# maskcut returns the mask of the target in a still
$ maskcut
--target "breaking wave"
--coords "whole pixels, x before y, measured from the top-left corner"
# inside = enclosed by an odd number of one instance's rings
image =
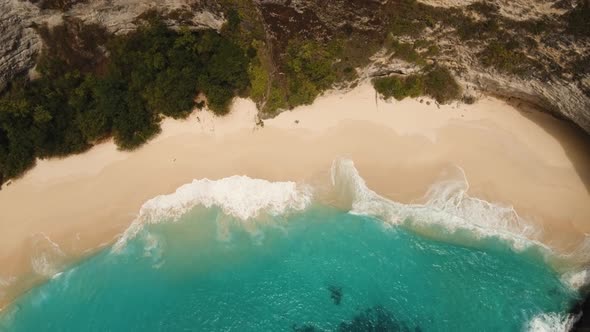
[[[583,269],[581,270],[576,270],[567,272],[562,275],[562,282],[567,285],[571,288],[575,290],[579,290],[590,283],[590,269]]]
[[[293,182],[271,182],[259,179],[253,179],[246,176],[232,176],[218,180],[195,180],[191,183],[181,186],[172,194],[158,196],[147,201],[141,208],[139,214],[114,247],[116,251],[121,249],[129,239],[135,237],[145,224],[159,223],[163,221],[176,221],[183,215],[195,207],[200,206],[207,208],[214,207],[219,207],[224,214],[245,221],[257,218],[264,214],[275,216],[294,211],[300,211],[308,207],[312,200],[312,190],[307,186],[297,184]]]
[[[350,159],[338,159],[333,162],[331,169],[331,195],[352,214],[365,215],[379,219],[390,225],[399,225],[438,239],[471,243],[488,238],[500,239],[517,251],[534,248],[546,258],[558,258],[551,248],[539,241],[542,230],[526,221],[510,206],[493,203],[468,195],[469,183],[461,168],[457,168],[458,175],[433,184],[425,195],[424,203],[406,204],[393,201],[381,196],[369,188]],[[273,182],[241,176],[233,176],[217,180],[203,179],[181,186],[173,193],[152,198],[143,205],[134,221],[114,245],[113,251],[120,251],[128,240],[135,237],[146,224],[176,221],[195,207],[218,207],[224,215],[242,221],[249,221],[266,215],[277,216],[306,209],[313,202],[314,191],[310,186],[293,182]],[[562,280],[573,289],[579,289],[590,281],[590,273],[584,269],[564,274]],[[225,218],[220,218],[218,222],[223,223]],[[40,260],[38,265],[43,266]]]
[[[484,308],[497,309],[493,314],[514,313],[506,326],[531,331],[569,331],[578,317],[566,313],[573,300],[577,300],[578,290],[590,282],[590,272],[584,268],[571,268],[560,276],[538,259],[556,256],[550,248],[539,241],[542,231],[530,224],[511,207],[488,202],[468,195],[469,184],[462,170],[457,167],[457,174],[433,185],[420,203],[404,204],[384,198],[369,188],[351,160],[339,159],[332,163],[330,183],[327,189],[294,182],[273,182],[241,176],[234,176],[217,180],[195,180],[172,193],[155,197],[145,202],[134,220],[110,251],[104,251],[85,264],[59,275],[65,253],[43,233],[32,236],[34,257],[31,263],[38,274],[53,278],[47,287],[31,295],[29,311],[21,323],[26,326],[38,308],[62,301],[71,301],[73,309],[99,303],[98,310],[109,317],[117,292],[103,290],[117,289],[133,308],[144,305],[151,308],[201,297],[212,299],[210,303],[194,307],[204,313],[201,317],[224,317],[230,327],[235,322],[225,316],[232,313],[248,318],[232,308],[255,302],[261,309],[267,301],[290,308],[299,300],[303,309],[319,303],[326,317],[334,317],[335,309],[346,292],[343,306],[380,305],[384,303],[398,314],[399,321],[383,316],[391,324],[403,323],[406,317],[420,317],[419,324],[447,320],[446,307],[457,298],[465,299],[462,309],[456,311],[457,327],[464,323],[485,324],[483,320],[473,318]],[[380,293],[385,289],[401,296],[378,296],[366,303],[365,288],[376,280],[388,280],[369,292]],[[323,284],[329,290],[330,302],[307,302],[318,289],[326,296]],[[233,297],[219,312],[210,308],[219,304],[226,288]],[[423,310],[431,303],[423,301],[437,296],[451,301],[435,304],[437,310]],[[523,293],[523,302],[504,307],[514,292]],[[182,272],[182,281],[161,285],[162,278],[178,278]],[[146,316],[133,323],[160,317],[147,310]],[[178,304],[178,308],[190,308],[187,314],[194,318],[193,306]],[[84,283],[95,279],[99,282],[86,289]],[[145,295],[146,290],[154,290],[151,302]],[[469,248],[451,245],[445,242],[467,244]],[[161,223],[177,223],[173,226],[150,226]],[[247,286],[258,283],[256,294]],[[286,310],[279,306],[273,319]],[[442,241],[429,241],[416,233]],[[424,288],[425,282],[442,280]],[[106,306],[94,298],[99,293]],[[0,278],[0,298],[2,286],[9,285]],[[384,228],[403,227],[392,232]],[[510,249],[527,252],[516,255]],[[79,296],[78,291],[88,292],[87,296]],[[368,309],[360,317],[375,312]],[[270,313],[261,310],[259,314],[266,316]],[[322,203],[313,207],[314,199]],[[277,324],[286,322],[278,317]],[[262,240],[257,242],[257,230]]]
[[[571,330],[577,318],[571,315],[552,313],[543,313],[535,317],[529,322],[528,331],[533,332],[566,332]]]
[[[469,184],[460,168],[461,177],[456,179],[450,179],[439,182],[431,186],[426,196],[426,204],[403,204],[384,198],[368,188],[364,180],[359,174],[351,160],[336,160],[332,166],[332,184],[339,195],[349,197],[351,209],[351,213],[372,216],[394,225],[403,224],[412,228],[419,229],[429,226],[441,226],[447,231],[452,233],[461,230],[468,231],[477,238],[493,237],[502,239],[512,244],[514,249],[521,250],[533,245],[548,249],[545,245],[535,240],[540,233],[539,229],[529,224],[517,214],[513,207],[494,204],[468,195]]]

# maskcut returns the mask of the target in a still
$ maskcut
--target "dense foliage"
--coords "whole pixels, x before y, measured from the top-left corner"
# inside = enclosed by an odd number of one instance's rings
[[[517,42],[513,40],[507,42],[491,41],[479,55],[482,64],[487,67],[492,67],[501,72],[524,76],[537,66],[538,64],[526,56],[525,53],[520,50]]]
[[[387,99],[392,97],[398,100],[401,100],[407,97],[417,97],[423,95],[427,95],[433,98],[440,103],[445,103],[459,98],[461,93],[460,87],[449,71],[445,67],[435,66],[423,73],[401,77],[395,76],[379,78],[373,80],[373,84],[378,93]]]
[[[13,83],[11,88],[0,100],[0,176],[5,178],[17,176],[33,165],[36,158],[64,155],[83,151],[99,140],[112,135],[120,148],[132,149],[141,145],[159,132],[159,123],[161,115],[177,118],[186,117],[195,106],[195,97],[202,92],[207,98],[209,108],[217,114],[225,114],[233,97],[247,89],[249,85],[248,68],[250,60],[243,49],[231,40],[213,31],[194,32],[186,30],[178,32],[168,29],[161,21],[154,19],[134,33],[128,35],[110,38],[107,45],[110,55],[102,73],[87,71],[75,65],[61,51],[47,50],[38,65],[39,78],[28,82],[22,81]]]
[[[133,33],[114,37],[98,25],[89,25],[70,17],[64,17],[64,24],[50,28],[36,27],[47,47],[37,65],[40,77],[34,80],[15,82],[0,100],[0,176],[16,177],[33,164],[36,158],[65,155],[82,151],[103,139],[112,137],[122,149],[133,149],[158,134],[160,117],[184,118],[195,106],[195,98],[200,94],[206,96],[208,107],[217,114],[225,114],[233,97],[237,95],[248,95],[255,101],[265,116],[300,105],[312,103],[319,94],[333,87],[352,87],[359,71],[371,61],[369,56],[382,49],[388,50],[391,56],[413,64],[420,69],[417,74],[406,77],[388,77],[374,80],[375,88],[385,97],[401,98],[428,95],[442,103],[460,97],[460,88],[448,70],[435,64],[433,57],[448,51],[440,48],[424,34],[440,25],[451,27],[459,38],[469,41],[479,38],[492,39],[512,23],[498,19],[498,7],[488,3],[476,2],[470,10],[478,12],[487,19],[475,20],[458,9],[433,7],[414,0],[397,0],[388,17],[387,34],[357,31],[350,23],[331,32],[310,35],[296,29],[285,29],[286,37],[276,41],[269,37],[264,24],[288,25],[291,21],[279,21],[280,16],[265,16],[253,2],[246,0],[219,0],[227,22],[219,32],[207,31],[170,30],[163,23],[190,21],[192,13],[181,9],[166,13],[147,11],[138,18],[146,24]],[[531,70],[523,51],[527,44],[497,41],[477,55],[483,64],[503,71],[520,74]],[[33,0],[41,6],[52,5],[65,8],[79,0]]]
[[[375,79],[373,82],[376,91],[386,99],[393,97],[397,100],[402,100],[407,97],[417,97],[424,93],[424,84],[423,77],[418,75],[412,75],[405,77],[400,77],[394,76]]]
[[[289,88],[289,103],[293,106],[305,104],[309,104],[323,91],[329,88],[334,82],[336,78],[332,66],[335,60],[333,51],[320,45],[319,43],[310,41],[303,42],[297,41],[293,41],[287,50],[288,54],[287,69]]]

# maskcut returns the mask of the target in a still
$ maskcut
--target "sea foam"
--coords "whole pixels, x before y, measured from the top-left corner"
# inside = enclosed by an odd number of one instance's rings
[[[576,320],[574,316],[565,314],[549,313],[544,313],[536,316],[529,322],[528,327],[528,332],[566,332],[571,330]]]
[[[178,188],[174,193],[155,197],[143,204],[136,218],[114,246],[114,250],[120,250],[129,239],[135,237],[145,224],[159,223],[165,220],[175,221],[190,210],[197,206],[208,208],[215,206],[221,209],[224,214],[242,221],[247,221],[258,217],[262,214],[274,216],[294,211],[299,211],[308,207],[312,200],[312,191],[308,186],[299,185],[294,182],[270,182],[266,180],[250,178],[246,176],[232,176],[218,180],[211,180],[207,179],[195,180]]]
[[[572,289],[579,290],[590,283],[590,269],[584,269],[582,270],[566,272],[562,277],[562,282],[567,285]]]
[[[451,233],[460,230],[468,231],[477,237],[495,237],[503,239],[512,245],[514,249],[521,250],[534,244],[542,248],[549,249],[543,244],[535,240],[540,232],[537,228],[533,227],[520,217],[512,207],[491,203],[468,195],[469,184],[463,174],[462,178],[442,181],[431,186],[425,198],[426,204],[405,204],[386,199],[368,188],[364,180],[359,174],[351,160],[341,159],[333,162],[332,167],[332,183],[338,193],[342,196],[350,195],[351,213],[375,217],[391,224],[405,224],[416,227],[432,226],[436,225],[441,226]]]
[[[590,271],[587,264],[590,259],[590,236],[586,238],[576,249],[568,253],[558,253],[548,246],[538,240],[542,234],[542,229],[528,222],[517,213],[513,207],[490,202],[468,195],[469,183],[462,169],[457,168],[460,172],[460,177],[438,182],[432,185],[425,196],[425,204],[404,204],[387,199],[379,195],[368,187],[351,160],[340,159],[333,162],[331,172],[332,185],[341,198],[350,203],[350,213],[374,217],[392,225],[403,225],[412,229],[422,230],[438,226],[451,234],[461,231],[467,231],[474,239],[495,238],[503,240],[515,250],[520,251],[533,247],[541,253],[546,260],[567,262],[567,270],[561,277],[562,282],[572,290],[579,291],[590,284]],[[445,240],[458,240],[448,236]],[[441,236],[439,231],[435,236]]]
[[[351,160],[339,159],[333,162],[331,169],[332,188],[339,201],[345,201],[352,214],[365,215],[377,218],[391,225],[400,225],[420,231],[425,230],[431,234],[435,226],[445,230],[445,235],[436,230],[436,236],[446,235],[447,239],[454,240],[454,233],[460,231],[467,232],[472,239],[493,238],[501,239],[518,251],[534,247],[546,257],[557,258],[551,248],[539,241],[542,230],[520,217],[513,207],[489,202],[469,195],[469,183],[463,171],[457,167],[460,176],[435,183],[429,189],[422,204],[404,204],[390,200],[379,195],[368,187]],[[113,250],[120,251],[128,240],[135,237],[144,225],[169,221],[173,222],[195,207],[218,207],[224,215],[246,222],[264,215],[278,216],[286,213],[304,210],[312,203],[313,191],[309,186],[292,182],[273,182],[241,176],[232,176],[217,180],[201,179],[181,186],[173,193],[152,198],[143,205],[134,221],[114,245]],[[585,270],[564,275],[562,280],[573,289],[579,289],[590,281]],[[38,261],[39,265],[43,266],[44,261]]]

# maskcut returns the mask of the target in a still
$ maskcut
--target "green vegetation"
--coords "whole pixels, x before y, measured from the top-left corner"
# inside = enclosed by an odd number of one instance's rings
[[[334,50],[322,46],[318,43],[313,41],[292,41],[287,50],[288,58],[286,65],[288,80],[288,101],[290,105],[294,106],[306,104],[310,104],[321,92],[329,88],[335,82],[336,77],[332,68],[335,58],[335,54]]]
[[[461,88],[453,76],[447,68],[439,66],[436,66],[427,72],[424,78],[424,93],[432,97],[438,102],[443,104],[459,98],[461,94]]]
[[[485,66],[492,67],[501,72],[522,76],[526,76],[534,68],[539,65],[537,63],[527,57],[526,54],[521,51],[519,45],[516,41],[512,40],[504,43],[497,41],[491,41],[479,55],[481,63]]]
[[[464,9],[435,7],[420,3],[415,0],[398,0],[391,12],[391,23],[388,29],[394,38],[406,36],[417,38],[424,34],[425,28],[430,28],[440,33],[453,33],[462,41],[477,46],[483,44],[485,49],[478,54],[478,58],[484,66],[492,67],[504,73],[525,77],[533,74],[542,75],[539,64],[525,55],[538,49],[537,40],[531,36],[539,36],[559,29],[558,24],[547,17],[522,21],[512,20],[500,15],[498,5],[488,1],[479,1],[471,4]],[[586,0],[581,0],[576,8],[567,15],[568,26],[567,30],[572,34],[590,36],[590,6]],[[396,52],[395,56],[404,60],[422,65],[419,61],[425,56],[432,56],[425,52],[412,52],[410,45],[399,43],[400,50]],[[431,54],[436,55],[440,50],[433,47]],[[412,50],[417,51],[416,44]]]
[[[424,93],[424,81],[422,76],[418,75],[412,75],[405,77],[400,77],[394,76],[375,79],[373,82],[374,87],[378,93],[382,95],[386,100],[392,97],[398,100],[402,100],[407,97],[418,97]]]
[[[278,109],[287,108],[286,91],[285,84],[281,84],[276,76],[276,65],[273,60],[271,49],[266,40],[266,35],[263,22],[259,12],[254,3],[249,0],[222,0],[221,2],[227,13],[228,24],[223,28],[223,33],[233,40],[244,49],[246,49],[251,60],[248,72],[251,87],[249,91],[249,96],[265,114],[274,114]]]
[[[249,72],[251,88],[249,96],[256,102],[258,106],[265,114],[274,114],[278,109],[286,107],[286,97],[282,90],[278,87],[276,79],[271,72],[272,64],[263,42],[256,41],[252,44],[257,51],[257,55],[252,61],[250,65]]]
[[[149,11],[139,17],[138,22],[143,23],[137,31],[123,36],[111,36],[101,26],[84,24],[72,18],[64,18],[64,24],[50,29],[44,26],[36,27],[47,46],[36,67],[41,77],[32,81],[16,81],[0,99],[0,177],[7,178],[17,176],[35,163],[35,159],[81,152],[103,139],[112,137],[121,149],[134,149],[160,132],[159,122],[162,116],[181,118],[188,116],[195,106],[195,97],[202,93],[207,97],[207,106],[217,114],[225,114],[233,97],[237,95],[250,95],[267,115],[282,109],[311,103],[317,96],[337,83],[350,82],[356,78],[356,68],[368,63],[368,56],[379,48],[383,40],[363,42],[366,38],[349,26],[329,42],[292,36],[278,50],[269,45],[259,11],[249,0],[223,0],[221,4],[226,14],[227,22],[219,34],[214,31],[169,30],[164,24],[165,20],[187,21],[191,19],[190,11],[176,10],[162,18],[157,12]],[[380,91],[385,95],[399,98],[429,94],[442,101],[450,94],[437,84],[437,68],[427,68],[422,74],[402,79],[381,82]],[[406,15],[400,23],[424,28],[433,26],[445,15],[439,10],[426,11],[426,18],[421,16],[428,7],[411,0],[402,0],[400,16]],[[439,50],[433,43],[420,40],[413,45],[395,41],[390,46],[395,56],[425,67],[425,57],[438,54]],[[66,6],[76,1],[58,1],[54,4]]]
[[[403,77],[397,76],[378,78],[373,80],[373,84],[377,92],[386,99],[393,97],[399,101],[407,97],[417,97],[423,95],[427,95],[433,98],[440,103],[446,103],[459,98],[461,93],[460,87],[447,68],[436,66],[428,69],[425,73],[416,74]]]
[[[435,64],[437,59],[453,59],[453,42],[473,47],[481,64],[506,74],[524,77],[543,74],[543,67],[533,57],[547,64],[551,59],[534,56],[539,43],[549,36],[548,31],[557,30],[579,36],[589,36],[589,2],[581,0],[576,8],[565,15],[567,26],[546,17],[525,21],[512,20],[500,15],[498,6],[488,1],[479,1],[463,8],[449,8],[430,6],[415,0],[394,0],[383,6],[368,25],[375,25],[376,29],[360,29],[351,24],[335,27],[324,24],[314,12],[304,12],[299,19],[292,17],[290,9],[274,4],[257,4],[249,0],[221,0],[217,2],[227,21],[220,31],[170,30],[163,22],[188,23],[194,18],[194,13],[185,7],[164,14],[149,10],[138,18],[141,28],[127,35],[114,36],[98,25],[89,25],[65,15],[63,25],[54,27],[36,26],[47,47],[37,63],[38,79],[17,81],[0,97],[0,179],[17,176],[34,163],[35,159],[81,152],[104,138],[112,137],[121,149],[134,149],[159,133],[162,116],[184,118],[196,107],[204,107],[203,103],[195,104],[196,95],[204,94],[209,109],[219,115],[227,113],[233,96],[250,96],[267,117],[281,110],[312,103],[321,93],[333,87],[349,86],[357,77],[357,69],[369,64],[370,56],[384,47],[395,57],[416,65],[421,70],[413,75],[376,78],[372,83],[383,97],[400,99],[428,95],[443,104],[460,97],[460,87],[447,69]],[[82,0],[29,0],[42,7],[66,10]],[[588,57],[582,57],[574,64],[580,73],[587,71]],[[450,41],[441,50],[435,41],[441,36]],[[309,29],[299,29],[302,24],[309,25]],[[268,34],[264,26],[274,29]]]
[[[265,70],[265,67],[258,61],[252,63],[249,69],[250,80],[251,84],[250,97],[255,101],[260,102],[264,100],[267,93],[271,78],[269,72]]]
[[[168,29],[160,20],[151,19],[145,25],[132,34],[116,37],[108,36],[107,47],[110,55],[100,70],[90,70],[79,58],[85,53],[73,48],[67,50],[50,48],[45,51],[37,67],[40,78],[29,82],[21,81],[13,83],[9,90],[0,100],[0,175],[5,178],[17,176],[33,165],[36,158],[65,155],[83,151],[99,140],[112,136],[121,149],[133,149],[144,143],[160,131],[159,123],[161,115],[177,118],[186,117],[195,106],[195,98],[199,92],[207,96],[209,108],[217,114],[225,114],[233,97],[247,90],[249,86],[248,68],[250,61],[245,50],[229,39],[212,31],[193,32],[186,30],[178,32]],[[71,27],[51,31],[49,45],[59,45]],[[103,43],[103,34],[82,34],[89,36],[84,49],[95,50],[96,45]]]
[[[432,28],[441,22],[449,23],[452,20],[460,13],[460,10],[449,8],[435,7],[423,4],[415,0],[398,0],[391,13],[392,15],[389,30],[394,36],[407,36],[416,37],[420,36],[427,27]]]
[[[426,61],[424,58],[416,49],[425,46],[427,42],[419,40],[414,44],[400,42],[396,40],[392,40],[390,43],[389,48],[393,51],[393,55],[397,58],[401,59],[408,62],[416,64],[420,66],[426,66]]]
[[[368,65],[369,57],[382,46],[380,38],[370,38],[355,32],[351,25],[346,25],[327,39],[317,38],[316,36],[299,34],[300,27],[284,26],[300,24],[290,20],[281,22],[282,15],[270,15],[264,18],[264,8],[259,8],[249,0],[222,0],[228,19],[238,17],[240,22],[232,32],[228,23],[226,33],[253,56],[248,71],[251,84],[249,95],[257,104],[264,116],[271,116],[281,109],[289,109],[304,104],[309,104],[321,93],[337,84],[345,85],[357,78],[356,68]],[[275,40],[267,35],[264,26],[263,19],[269,27],[275,25],[284,27],[275,33],[286,33]]]

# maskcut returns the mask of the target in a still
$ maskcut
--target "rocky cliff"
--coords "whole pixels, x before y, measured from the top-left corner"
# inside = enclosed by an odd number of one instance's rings
[[[249,20],[259,22],[264,27],[270,65],[278,68],[271,72],[280,79],[281,71],[278,65],[285,54],[290,40],[310,39],[325,43],[337,38],[346,41],[349,49],[346,58],[356,58],[358,79],[387,75],[405,75],[430,64],[440,64],[450,69],[462,84],[466,101],[485,93],[523,100],[571,121],[590,133],[590,38],[588,31],[590,4],[585,0],[498,0],[494,1],[468,0],[302,0],[257,0],[247,1],[225,0],[103,0],[91,1],[69,0],[0,0],[0,89],[16,76],[30,72],[43,45],[38,26],[52,27],[72,18],[86,24],[97,24],[118,35],[135,29],[137,19],[147,11],[156,10],[164,14],[171,25],[219,29],[225,20],[227,4],[232,4],[238,8],[250,7]],[[399,46],[411,45],[412,54],[402,50]],[[394,38],[397,48],[388,46]]]
[[[37,55],[41,52],[43,45],[42,39],[36,27],[45,26],[50,28],[62,24],[64,20],[76,20],[85,24],[97,24],[104,27],[111,33],[119,34],[131,31],[136,28],[136,21],[143,13],[153,10],[172,15],[171,25],[187,25],[197,28],[208,28],[219,29],[224,22],[223,15],[215,4],[188,0],[175,0],[171,1],[157,0],[94,0],[90,1],[68,0],[39,0],[35,1],[21,0],[0,0],[0,89],[4,88],[11,79],[20,74],[26,73],[34,67]]]
[[[584,20],[590,20],[589,2],[559,1],[498,0],[490,2],[497,9],[498,21],[506,21],[514,27],[508,33],[514,35],[523,35],[525,40],[529,38],[532,45],[522,53],[537,64],[532,73],[525,75],[512,75],[492,66],[483,66],[478,59],[478,54],[485,45],[463,45],[455,39],[447,37],[445,42],[455,47],[457,58],[444,60],[454,67],[466,85],[471,85],[484,93],[523,100],[563,118],[570,120],[590,133],[590,35],[588,35],[588,23],[585,23],[585,30],[577,33],[569,32],[567,22],[572,12],[579,11]],[[422,0],[422,2],[433,5],[466,9],[478,2],[470,0]],[[538,31],[527,26],[532,23],[541,25]],[[475,11],[479,19],[485,20],[484,13]],[[586,6],[585,12],[581,12],[581,6]]]

